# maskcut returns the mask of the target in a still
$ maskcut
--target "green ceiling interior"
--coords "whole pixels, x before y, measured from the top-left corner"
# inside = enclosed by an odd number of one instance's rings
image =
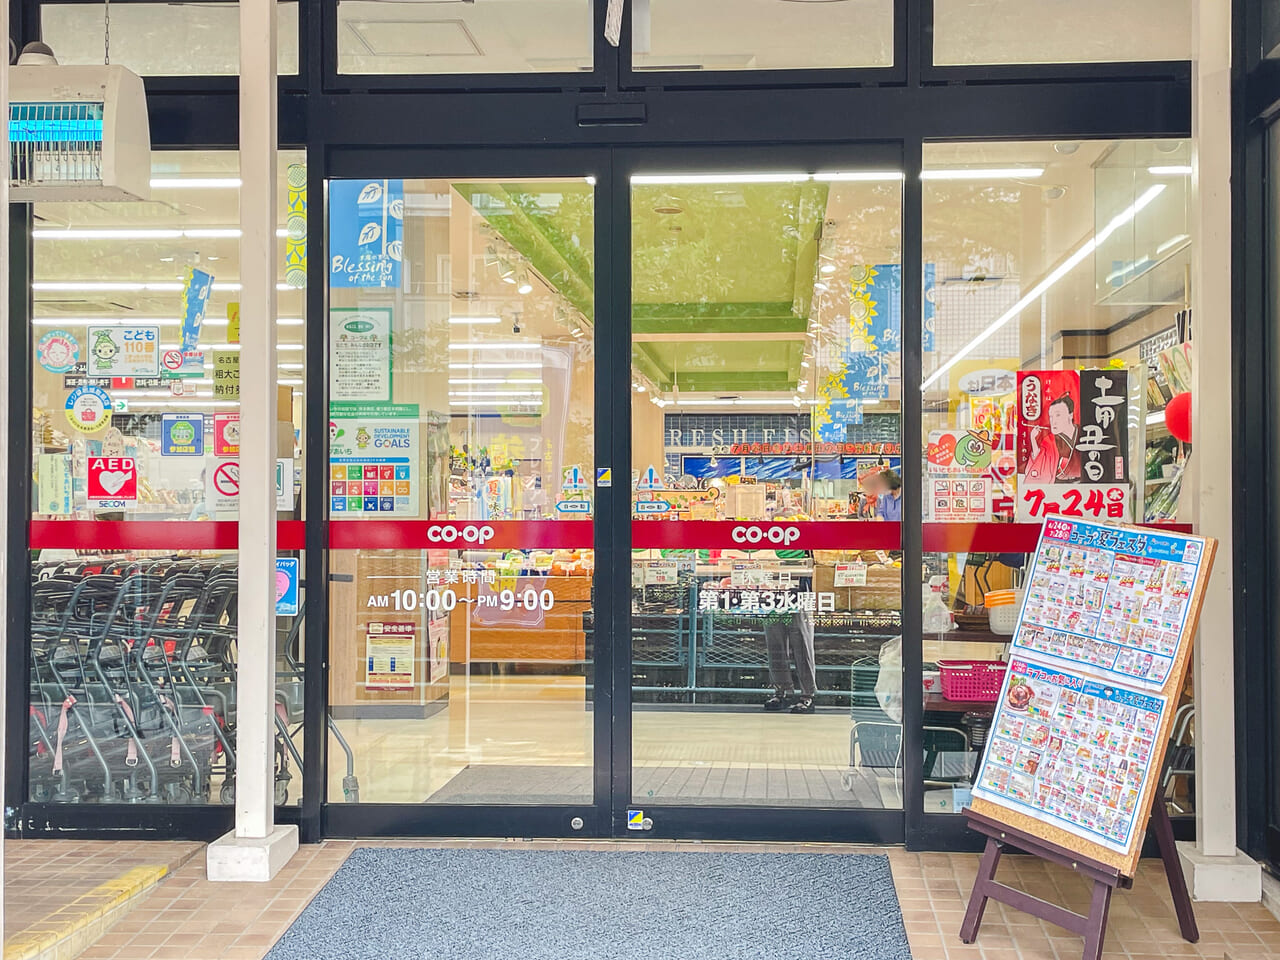
[[[733,335],[799,335],[807,328],[821,231],[827,208],[828,187],[818,182],[772,184],[701,184],[637,185],[632,192],[632,249],[633,331],[644,337],[632,345],[635,367],[664,391],[678,383],[681,391],[731,392],[793,389],[799,377],[804,344],[796,339],[732,339]],[[594,320],[592,188],[586,183],[510,184],[474,183],[454,186],[490,224],[587,318]]]

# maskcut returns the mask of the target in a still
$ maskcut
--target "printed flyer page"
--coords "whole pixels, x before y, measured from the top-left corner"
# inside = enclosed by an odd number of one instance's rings
[[[1165,697],[1121,689],[1050,667],[1015,658],[1005,679],[984,759],[972,794],[1006,806],[1122,853],[1126,851],[1140,819],[1140,798],[1151,767],[1156,738],[1167,703]]]
[[[1093,523],[1054,519],[1047,521],[1028,582],[1022,618],[1010,653],[1096,670],[1128,683],[1159,691],[1173,668],[1203,554],[1203,542],[1195,537],[1124,530]]]

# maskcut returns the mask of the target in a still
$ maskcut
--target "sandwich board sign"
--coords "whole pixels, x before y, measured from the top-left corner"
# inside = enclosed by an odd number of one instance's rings
[[[1160,788],[1166,751],[1187,673],[1193,639],[1216,548],[1215,540],[1163,529],[1111,525],[1059,517],[1046,519],[1025,584],[1023,604],[1009,652],[1009,666],[995,707],[990,734],[973,785],[969,825],[988,836],[988,847],[998,853],[984,860],[961,936],[969,942],[975,937],[986,897],[1000,899],[1003,887],[993,881],[999,848],[1005,843],[1052,860],[1087,865],[1108,890],[1134,877],[1150,817],[1159,834],[1168,826]],[[1107,913],[1096,909],[1077,931],[1096,936],[1099,951]],[[1169,832],[1168,839],[1175,889],[1183,882]],[[1184,887],[1178,915],[1195,927]]]

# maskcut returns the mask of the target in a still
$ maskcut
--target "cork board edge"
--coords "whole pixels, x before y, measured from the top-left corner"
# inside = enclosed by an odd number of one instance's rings
[[[1117,869],[1124,877],[1134,877],[1145,838],[1154,792],[1160,788],[1160,779],[1177,708],[1178,697],[1185,683],[1205,590],[1212,573],[1218,545],[1215,538],[1199,537],[1205,544],[1201,572],[1191,596],[1187,620],[1178,647],[1179,652],[1160,692],[1168,701],[1155,742],[1158,746],[1153,752],[1151,769],[1138,802],[1139,814],[1127,852],[1118,852],[1024,813],[982,798],[972,798],[969,809],[1013,828],[1038,837],[1077,855]],[[1153,532],[1148,528],[1121,527],[1143,533]]]

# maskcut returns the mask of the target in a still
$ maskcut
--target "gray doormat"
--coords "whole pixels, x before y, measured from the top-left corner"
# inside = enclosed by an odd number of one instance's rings
[[[637,766],[633,773],[633,796],[637,803],[663,801],[689,805],[776,805],[801,807],[881,809],[885,807],[875,776],[869,769],[851,770],[847,774],[837,769],[733,768],[705,766]],[[474,765],[463,769],[427,799],[430,803],[487,804],[532,803],[562,805],[591,803],[592,793],[591,768],[584,766]]]
[[[268,954],[267,960],[579,960],[776,960],[783,957],[811,960],[910,960],[910,953],[887,857],[881,855],[630,852],[357,848]]]

